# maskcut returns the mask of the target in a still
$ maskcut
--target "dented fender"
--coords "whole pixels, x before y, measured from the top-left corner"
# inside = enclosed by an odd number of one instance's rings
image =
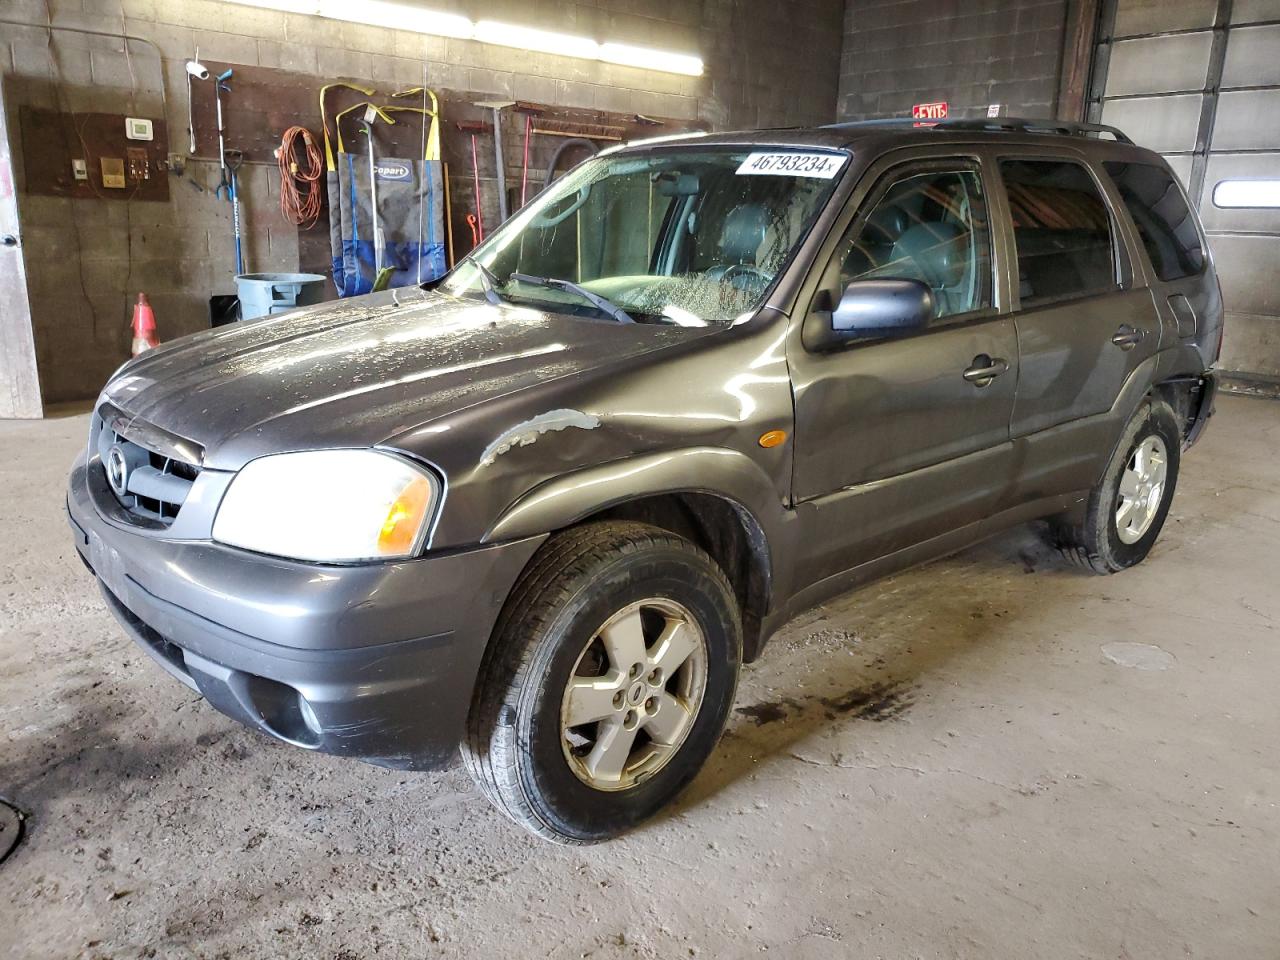
[[[678,493],[708,493],[729,501],[750,515],[773,548],[783,538],[787,512],[776,486],[760,465],[739,451],[714,447],[697,447],[645,454],[583,469],[545,482],[516,500],[492,523],[480,542],[495,543],[550,532],[570,525],[611,506],[649,496]]]

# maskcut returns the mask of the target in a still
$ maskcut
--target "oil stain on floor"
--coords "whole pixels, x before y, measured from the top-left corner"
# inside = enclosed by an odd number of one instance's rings
[[[856,687],[835,696],[823,697],[816,696],[803,699],[785,698],[738,707],[734,712],[752,720],[758,727],[782,721],[793,715],[823,709],[829,719],[845,716],[873,722],[882,722],[899,718],[914,705],[916,687],[905,683],[885,683],[878,682]]]

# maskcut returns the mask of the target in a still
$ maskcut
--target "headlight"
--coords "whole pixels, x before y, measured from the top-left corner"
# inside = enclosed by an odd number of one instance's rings
[[[371,450],[333,450],[272,455],[248,462],[233,479],[218,510],[213,527],[213,540],[259,552],[301,560],[342,561],[399,558],[413,555],[424,543],[439,493],[439,483],[431,473],[398,456]]]

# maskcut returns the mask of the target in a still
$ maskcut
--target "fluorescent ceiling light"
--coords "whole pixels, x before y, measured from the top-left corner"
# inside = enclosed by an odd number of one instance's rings
[[[600,45],[599,59],[610,63],[695,76],[700,76],[703,72],[703,62],[699,57],[617,43],[604,43]]]
[[[343,0],[320,0],[322,9],[321,16],[341,20],[349,20],[382,27],[404,30],[438,36],[467,39],[473,37],[473,26],[470,20],[464,16],[424,9],[390,0],[360,0],[354,3]]]
[[[477,41],[521,49],[588,59],[599,59],[600,44],[591,39],[492,21],[484,20],[475,25],[474,37]]]
[[[229,0],[241,5],[444,37],[466,39],[513,48],[618,64],[656,71],[701,77],[704,63],[697,56],[609,42],[599,43],[594,39],[489,20],[474,23],[465,16],[430,10],[395,0]]]
[[[1213,203],[1220,208],[1280,208],[1280,179],[1234,179],[1220,181],[1215,187],[1213,194]]]

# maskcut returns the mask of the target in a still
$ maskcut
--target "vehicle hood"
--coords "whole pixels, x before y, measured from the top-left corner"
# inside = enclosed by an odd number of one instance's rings
[[[372,445],[465,408],[569,376],[621,364],[631,358],[706,334],[709,330],[583,319],[511,305],[495,305],[413,289],[399,290],[290,312],[267,320],[231,325],[181,339],[149,352],[123,368],[104,390],[104,398],[126,413],[202,446],[207,468],[237,469],[252,458],[269,453],[330,447]]]

